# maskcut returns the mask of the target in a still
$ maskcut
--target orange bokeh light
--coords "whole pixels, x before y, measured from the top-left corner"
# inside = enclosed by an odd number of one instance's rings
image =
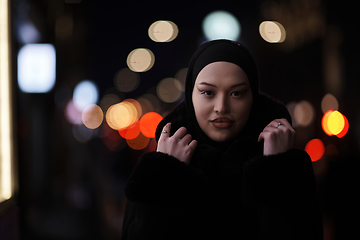
[[[139,125],[139,121],[136,119],[135,123],[123,129],[119,129],[119,132],[121,136],[125,139],[134,139],[139,135],[140,131]]]
[[[333,112],[333,110],[329,110],[323,115],[322,122],[322,127],[324,131],[327,135],[331,136],[333,135],[330,131],[327,124],[329,115]]]
[[[140,130],[142,134],[146,137],[151,138],[155,138],[155,135],[156,129],[161,120],[163,119],[161,115],[155,112],[149,112],[142,116],[142,117],[140,120]]]
[[[309,155],[313,163],[314,162],[320,160],[323,156],[325,152],[325,147],[323,143],[320,139],[312,139],[306,144],[305,149],[305,150]]]

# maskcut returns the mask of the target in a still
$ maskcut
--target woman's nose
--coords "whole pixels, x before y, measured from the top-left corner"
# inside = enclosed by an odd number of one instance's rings
[[[228,110],[227,102],[226,101],[225,97],[218,97],[215,102],[214,107],[214,111],[220,114],[223,114],[227,112]]]

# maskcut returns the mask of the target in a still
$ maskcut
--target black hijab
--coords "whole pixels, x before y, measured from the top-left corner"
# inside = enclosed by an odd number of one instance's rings
[[[242,135],[251,132],[251,126],[255,124],[255,113],[257,112],[259,95],[258,79],[257,68],[254,60],[249,51],[240,43],[228,40],[214,40],[202,44],[193,55],[189,64],[185,85],[185,102],[188,115],[192,124],[191,129],[187,129],[192,135],[194,139],[211,145],[222,150],[228,146],[229,142],[216,142],[207,137],[207,136],[201,129],[197,122],[192,100],[192,94],[196,78],[200,71],[209,64],[214,62],[223,61],[233,63],[241,67],[246,74],[248,78],[253,97],[253,101],[250,116],[246,125],[240,134]]]

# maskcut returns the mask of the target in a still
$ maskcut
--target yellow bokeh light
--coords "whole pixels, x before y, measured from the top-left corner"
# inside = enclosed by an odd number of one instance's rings
[[[145,72],[152,68],[154,64],[155,60],[155,56],[154,56],[153,52],[148,49],[143,48],[139,48],[137,49],[136,49],[131,52],[130,53],[127,58],[127,64],[130,69],[135,72]]]
[[[89,104],[91,105],[86,106],[82,112],[82,121],[85,126],[90,129],[95,129],[99,127],[102,124],[104,115],[102,110],[98,105],[94,104]]]
[[[110,106],[106,113],[106,117],[105,117],[108,124],[112,129],[116,130],[120,130],[129,126],[135,122],[137,118],[137,114],[136,109],[130,102],[122,102],[117,104]]]
[[[129,107],[133,115],[134,116],[138,119],[140,119],[140,118],[142,114],[142,108],[140,104],[137,100],[133,99],[126,99],[121,103],[126,104],[127,104],[127,107]]]
[[[165,102],[170,103],[175,102],[180,99],[180,98],[182,94],[182,90],[181,83],[177,80],[173,78],[166,78],[159,82],[159,84],[157,86],[157,94],[160,99]]]
[[[305,101],[301,101],[295,106],[294,113],[294,117],[296,122],[299,126],[306,127],[310,125],[313,121],[315,113],[313,106],[307,101],[303,100]]]
[[[343,130],[345,125],[345,121],[343,115],[338,111],[334,111],[330,113],[327,119],[327,125],[328,129],[333,135],[337,135],[338,134]]]
[[[156,42],[168,42],[172,41],[177,37],[178,33],[178,28],[176,24],[170,21],[166,21],[160,20],[162,21],[157,21],[152,24],[151,25],[148,30],[148,34],[151,39]]]
[[[285,40],[286,36],[286,32],[284,27],[283,26],[283,25],[278,22],[272,21],[265,21],[261,23],[259,27],[259,31],[262,38],[266,41],[270,43],[281,43]]]
[[[338,106],[338,102],[336,98],[336,97],[329,93],[323,97],[323,98],[321,102],[321,106],[323,113],[325,113],[329,110],[338,110],[339,104]]]

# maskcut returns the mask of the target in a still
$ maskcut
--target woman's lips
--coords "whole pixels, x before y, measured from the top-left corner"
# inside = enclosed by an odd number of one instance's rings
[[[209,121],[213,124],[214,127],[224,129],[230,128],[233,124],[233,121],[228,118],[217,118]]]

